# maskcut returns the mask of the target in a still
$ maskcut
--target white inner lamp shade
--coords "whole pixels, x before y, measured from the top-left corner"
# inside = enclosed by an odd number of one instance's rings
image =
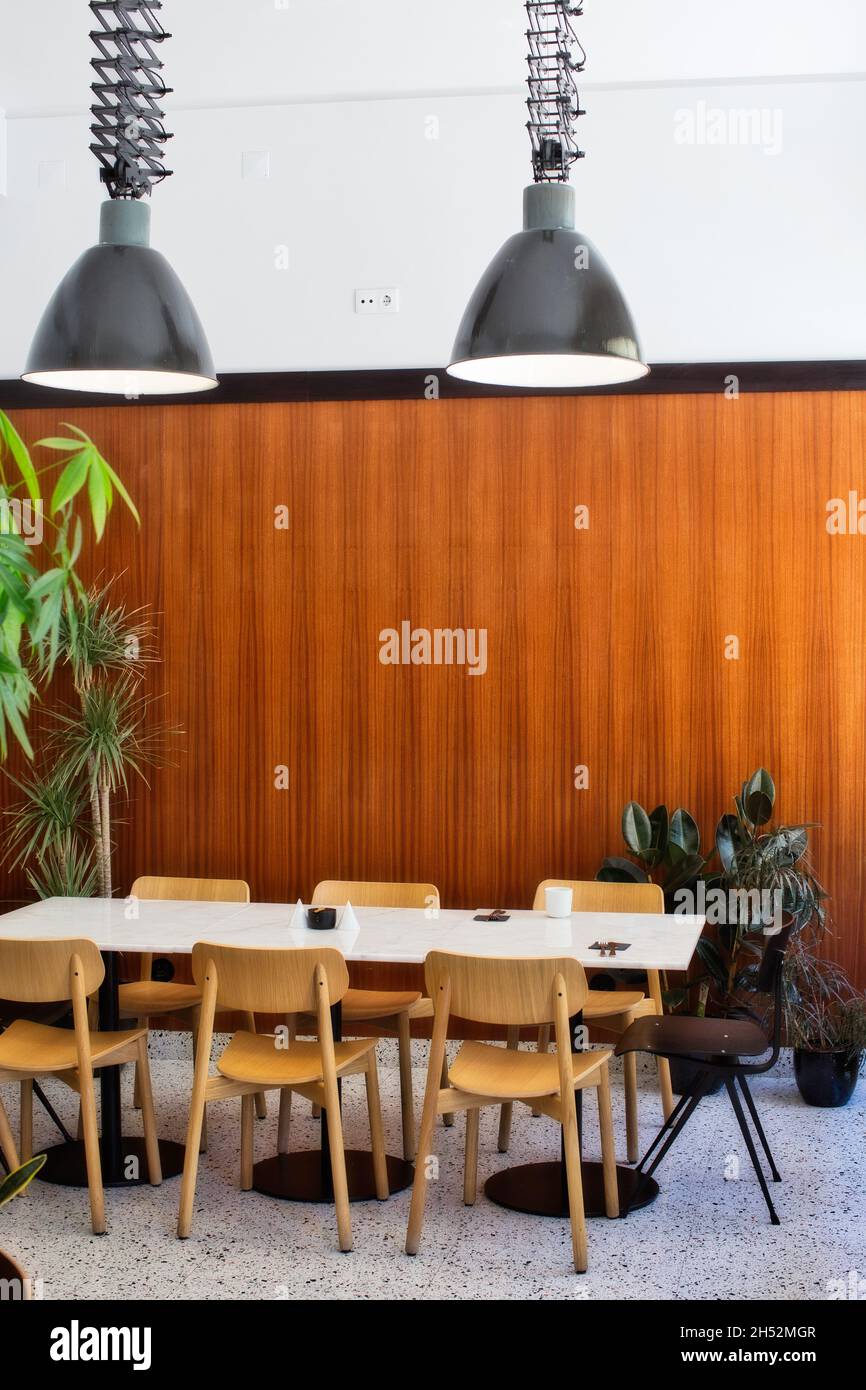
[[[451,364],[447,369],[450,375],[472,382],[513,387],[548,387],[574,388],[609,385],[640,379],[650,371],[646,365],[633,359],[607,355],[575,354],[548,354],[507,355],[463,360]]]
[[[37,385],[76,391],[132,396],[181,394],[213,389],[219,384],[215,379],[195,374],[153,370],[140,370],[128,371],[120,369],[86,370],[72,369],[26,373],[22,379]]]

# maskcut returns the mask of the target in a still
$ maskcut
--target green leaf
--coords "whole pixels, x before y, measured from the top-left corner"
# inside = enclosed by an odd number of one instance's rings
[[[50,437],[36,441],[36,447],[44,447],[58,451],[69,453],[80,451],[80,441],[76,439],[72,439],[55,437]]]
[[[0,435],[12,456],[32,500],[39,500],[41,493],[37,474],[31,460],[29,453],[20,436],[7,415],[0,409]]]
[[[28,758],[33,758],[33,751],[26,732],[21,713],[26,713],[30,701],[23,703],[6,684],[0,683],[0,706],[6,719],[22,749]],[[5,754],[5,733],[2,746]]]
[[[724,960],[715,943],[706,937],[701,937],[698,941],[696,949],[699,958],[708,971],[717,987],[722,990],[727,990],[727,970]]]
[[[0,1184],[0,1206],[4,1205],[23,1192],[36,1176],[47,1160],[47,1155],[43,1153],[28,1160],[19,1167],[8,1174]]]
[[[736,854],[744,845],[743,833],[738,818],[730,814],[725,814],[719,820],[716,831],[716,845],[722,865],[727,876],[736,872]]]
[[[631,801],[625,808],[622,815],[622,832],[626,845],[634,854],[643,855],[652,845],[652,829],[649,817],[643,808],[637,802]]]
[[[124,485],[118,475],[104,459],[100,457],[100,461],[110,480],[139,525],[141,524],[140,516],[136,507]]]
[[[623,882],[644,883],[648,882],[648,874],[639,866],[624,858],[613,856],[604,860],[596,875],[596,880],[606,882]]]
[[[654,866],[660,863],[664,856],[667,845],[669,817],[667,807],[663,805],[659,805],[650,812],[649,818],[652,834],[651,848],[641,856],[649,864]]]
[[[106,489],[107,480],[101,468],[94,466],[90,468],[88,476],[88,492],[93,523],[97,542],[101,541],[110,502]]]
[[[685,857],[700,854],[700,831],[694,819],[685,809],[677,808],[672,815],[668,835],[668,856],[672,863]]]
[[[771,817],[776,796],[774,783],[769,773],[760,767],[752,776],[743,791],[743,808],[748,819],[756,826],[765,824]]]
[[[50,504],[52,513],[60,511],[80,490],[86,482],[92,458],[92,452],[88,449],[83,449],[68,462],[56,484]]]

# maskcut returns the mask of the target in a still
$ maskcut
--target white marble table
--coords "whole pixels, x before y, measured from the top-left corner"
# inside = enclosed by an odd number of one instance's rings
[[[252,947],[338,948],[348,960],[389,963],[421,963],[433,948],[473,955],[524,957],[571,956],[584,965],[615,969],[684,971],[688,968],[705,919],[687,915],[574,913],[567,919],[549,919],[544,912],[514,910],[506,923],[475,922],[476,909],[355,908],[355,926],[322,932],[299,925],[295,904],[52,898],[0,916],[0,937],[54,938],[85,937],[94,941],[106,960],[106,980],[100,995],[100,1027],[117,1028],[117,953],[189,954],[200,939]],[[274,1156],[256,1165],[256,1188],[272,1195],[310,1200],[330,1199],[328,1149],[324,1134],[320,1151]],[[535,1214],[568,1214],[561,1161],[514,1168],[489,1180],[493,1199]],[[119,1068],[105,1068],[102,1074],[103,1165],[106,1184],[124,1185],[127,1166],[123,1160],[139,1141],[121,1135]],[[87,1183],[80,1144],[64,1144],[52,1149],[42,1175],[53,1181]],[[353,1198],[360,1199],[374,1195],[368,1154],[347,1153]],[[587,1215],[603,1213],[600,1164],[583,1163]],[[412,1166],[389,1157],[389,1184],[395,1192],[412,1181]],[[164,1177],[180,1171],[182,1146],[161,1141]],[[628,950],[602,960],[590,947],[596,941],[628,942]],[[632,1170],[619,1168],[621,1198],[627,1200],[632,1190]],[[649,1201],[658,1190],[654,1181],[646,1188]]]
[[[142,952],[188,955],[197,941],[206,940],[253,947],[337,947],[348,960],[390,963],[422,963],[429,951],[436,949],[475,955],[536,957],[570,955],[586,966],[599,965],[599,952],[588,949],[594,941],[611,940],[629,944],[629,950],[603,962],[606,969],[683,971],[689,966],[705,918],[685,915],[574,913],[567,919],[550,919],[542,912],[515,909],[506,923],[475,923],[476,909],[355,908],[357,930],[320,931],[294,927],[295,904],[183,902],[110,899],[51,898],[0,916],[0,936],[46,938],[80,936],[92,939],[103,952]]]

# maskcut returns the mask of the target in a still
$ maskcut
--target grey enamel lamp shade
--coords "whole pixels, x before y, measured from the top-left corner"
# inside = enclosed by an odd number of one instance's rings
[[[633,381],[647,374],[631,312],[611,271],[594,245],[574,227],[574,190],[569,184],[539,184],[524,189],[524,229],[506,241],[484,272],[468,304],[457,333],[448,373],[470,381],[508,386],[577,388]]]
[[[86,250],[67,272],[45,309],[33,340],[22,378],[33,383],[72,390],[132,395],[174,394],[211,389],[218,384],[208,343],[201,322],[183,285],[164,256],[149,246],[149,207],[137,201],[107,201],[101,208],[99,244]]]

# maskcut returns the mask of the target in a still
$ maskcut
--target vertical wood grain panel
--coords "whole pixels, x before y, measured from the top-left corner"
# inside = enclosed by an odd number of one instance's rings
[[[821,821],[814,837],[818,867],[832,893],[836,953],[865,986],[863,821],[866,792],[866,536],[828,536],[825,503],[865,484],[866,397],[856,393],[803,394],[426,401],[80,409],[73,414],[121,471],[142,511],[142,530],[116,512],[90,569],[124,573],[118,586],[133,604],[150,602],[158,612],[162,658],[151,688],[166,691],[164,717],[185,729],[172,763],[136,792],[118,836],[122,885],[143,871],[248,878],[255,899],[294,900],[321,878],[410,878],[437,882],[446,905],[529,904],[536,882],[549,875],[592,876],[603,854],[619,850],[619,812],[627,799],[688,805],[708,835],[742,777],[764,762],[778,779],[780,817]],[[419,627],[487,628],[489,670],[483,678],[454,667],[385,667],[379,661],[378,633],[407,619]],[[57,432],[58,411],[17,412],[26,438]],[[273,788],[276,765],[289,766],[290,790]],[[573,527],[577,504],[590,507],[589,531]],[[290,509],[291,529],[273,529],[278,504]],[[589,768],[589,790],[574,790],[573,769]],[[723,657],[729,635],[740,639],[740,660]]]

